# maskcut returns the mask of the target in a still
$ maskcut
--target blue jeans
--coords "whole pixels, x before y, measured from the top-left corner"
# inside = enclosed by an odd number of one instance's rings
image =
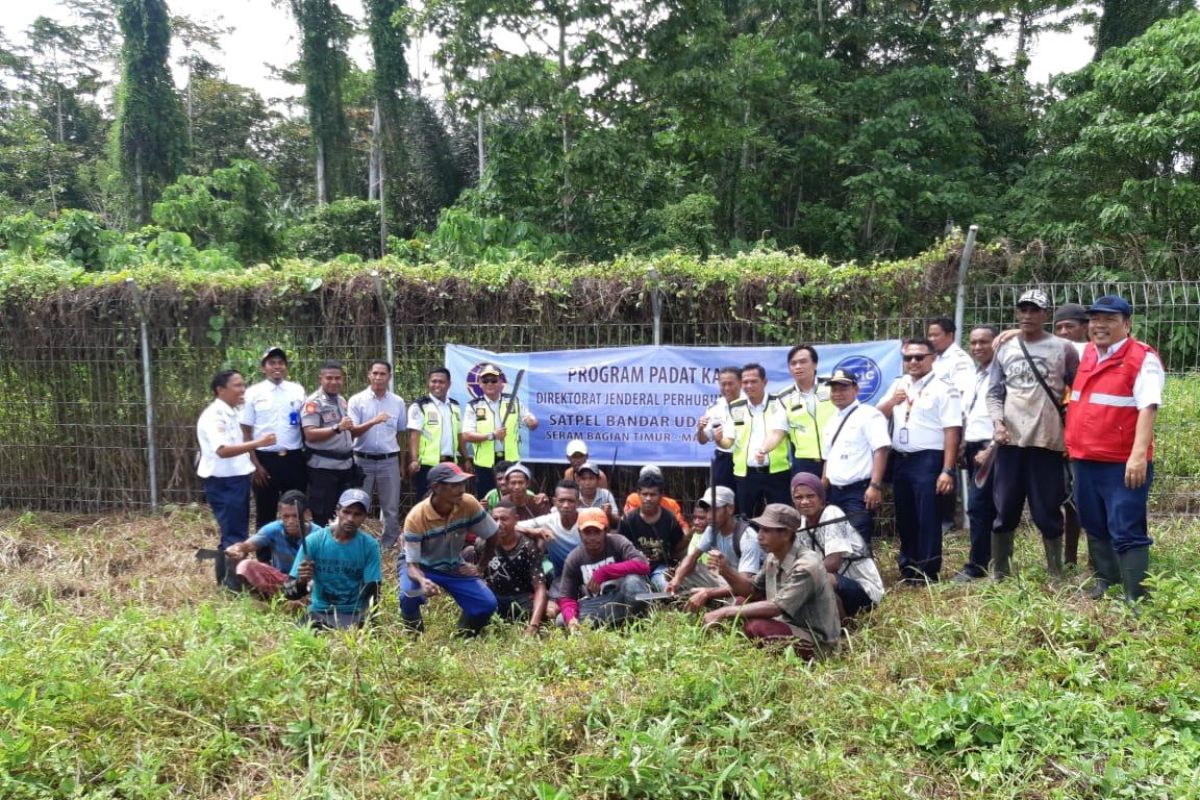
[[[996,511],[993,495],[993,473],[989,475],[983,487],[976,488],[974,480],[978,468],[975,462],[975,456],[987,446],[988,442],[968,442],[965,448],[965,454],[969,475],[967,516],[969,523],[970,549],[968,560],[963,571],[974,577],[986,577],[991,557],[991,538],[996,516]]]
[[[251,483],[250,475],[230,477],[213,477],[205,478],[203,483],[206,499],[211,508],[220,530],[220,547],[222,551],[234,544],[245,541],[248,537],[250,505]]]
[[[1147,506],[1148,494],[1153,478],[1153,464],[1148,464],[1146,482],[1139,489],[1128,489],[1124,483],[1125,464],[1080,460],[1073,462],[1075,469],[1075,500],[1081,524],[1088,535],[1111,542],[1114,550],[1120,554],[1135,548],[1148,547],[1153,543],[1147,532]]]
[[[924,580],[937,581],[941,567],[942,555],[942,540],[941,517],[936,485],[943,463],[943,450],[925,450],[907,454],[896,452],[894,457],[893,484],[896,521],[900,542],[898,562],[902,579],[920,581]]]
[[[454,575],[425,568],[423,570],[425,577],[436,584],[452,597],[462,610],[464,616],[473,619],[490,617],[497,609],[498,603],[494,594],[480,578],[476,577]],[[421,607],[429,600],[422,594],[418,594],[420,588],[409,575],[406,566],[401,563],[400,580],[400,604],[402,615],[407,619],[413,620],[421,618]]]

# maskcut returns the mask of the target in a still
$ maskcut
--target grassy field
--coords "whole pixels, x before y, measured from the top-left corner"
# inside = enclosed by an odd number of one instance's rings
[[[415,640],[398,633],[395,593],[388,591],[383,623],[368,631],[318,636],[253,601],[218,596],[192,550],[215,539],[205,511],[183,509],[163,517],[0,516],[0,798],[84,797],[359,798],[433,797],[574,798],[624,797],[899,798],[1200,798],[1200,523],[1192,518],[1155,521],[1154,596],[1136,617],[1112,596],[1094,604],[1076,594],[1080,579],[1052,587],[1037,564],[1040,544],[1026,535],[1017,549],[1022,576],[1001,585],[895,590],[871,617],[851,631],[844,654],[811,666],[785,653],[758,651],[733,634],[705,633],[693,618],[666,611],[625,631],[530,639],[505,626],[474,642],[451,639],[455,615],[445,600],[434,604],[428,634]],[[947,565],[958,568],[965,541],[951,537]],[[880,554],[890,582],[895,576],[891,549],[884,543]]]

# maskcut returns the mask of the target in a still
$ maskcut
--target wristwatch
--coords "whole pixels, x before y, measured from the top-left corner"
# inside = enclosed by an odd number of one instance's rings
[[[941,470],[941,473],[949,476],[954,477],[955,471],[953,468],[945,468]]]
[[[869,488],[874,489],[878,491],[882,491],[883,486],[882,488],[881,484],[874,482],[869,482]]]

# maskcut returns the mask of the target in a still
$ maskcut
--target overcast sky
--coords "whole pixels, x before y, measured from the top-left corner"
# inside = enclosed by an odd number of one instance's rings
[[[168,0],[172,13],[186,15],[201,21],[214,21],[219,14],[224,25],[235,27],[235,31],[224,39],[224,52],[212,59],[224,68],[227,80],[254,88],[267,99],[298,95],[299,89],[270,79],[265,64],[286,65],[296,59],[298,48],[295,23],[284,9],[273,5],[271,0]],[[1033,44],[1030,79],[1044,83],[1051,75],[1075,70],[1086,64],[1093,54],[1086,29],[1080,28],[1070,34],[1047,34]],[[56,0],[0,0],[0,28],[11,42],[22,42],[24,31],[38,15],[65,17]],[[416,76],[419,70],[424,74],[427,94],[441,95],[436,73],[428,62],[433,42],[417,40],[409,52],[410,71]],[[338,0],[338,5],[346,14],[362,19],[362,0]],[[352,57],[364,67],[368,64],[368,49],[362,36],[352,49]],[[1012,43],[999,42],[996,49],[1006,57],[1011,57]]]

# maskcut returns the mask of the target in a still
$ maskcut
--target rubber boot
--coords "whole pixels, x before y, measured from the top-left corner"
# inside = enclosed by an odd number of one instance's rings
[[[1064,560],[1064,536],[1049,538],[1043,538],[1043,544],[1047,567],[1049,573],[1052,578],[1060,578],[1063,576]]]
[[[226,554],[223,549],[218,549],[214,563],[216,583],[220,587],[226,586],[227,569],[226,558]]]
[[[491,614],[469,617],[465,614],[462,614],[459,619],[458,626],[458,634],[465,638],[471,638],[479,635],[489,622],[492,616]]]
[[[991,535],[992,567],[992,574],[994,579],[1001,580],[1011,575],[1011,561],[1014,549],[1015,532],[1001,532],[993,531]]]
[[[1093,577],[1093,584],[1087,595],[1090,599],[1099,600],[1105,595],[1109,587],[1120,582],[1121,578],[1121,573],[1116,554],[1111,545],[1111,541],[1088,535],[1088,545],[1089,559],[1094,563],[1095,569]]]
[[[419,635],[423,633],[425,629],[423,615],[419,615],[412,617],[401,615],[401,624],[404,629],[412,633]]]
[[[1144,546],[1131,549],[1123,553],[1117,554],[1126,601],[1133,604],[1145,597],[1145,590],[1143,584],[1149,565],[1149,546]]]

